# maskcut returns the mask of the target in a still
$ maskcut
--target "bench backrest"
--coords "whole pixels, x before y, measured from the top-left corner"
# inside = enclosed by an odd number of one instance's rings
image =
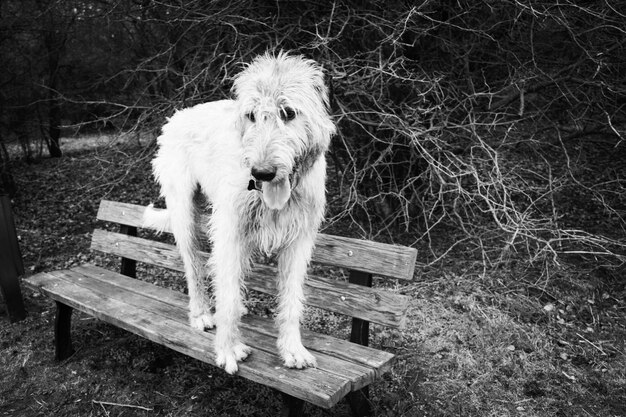
[[[306,281],[305,293],[307,305],[346,315],[359,319],[392,327],[402,327],[409,304],[409,297],[380,289],[337,280],[310,275]],[[322,234],[318,234],[312,262],[345,268],[363,277],[363,273],[371,281],[371,274],[399,279],[410,280],[413,276],[417,251],[411,248],[368,241]],[[145,206],[103,200],[100,205],[97,219],[122,225],[123,234],[99,229],[94,230],[91,249],[142,262],[183,272],[183,263],[174,245],[147,239],[136,237],[136,228],[142,227],[142,218]],[[276,293],[275,279],[276,268],[255,263],[251,276],[246,279],[247,288],[272,295]],[[209,254],[202,252],[205,257]]]

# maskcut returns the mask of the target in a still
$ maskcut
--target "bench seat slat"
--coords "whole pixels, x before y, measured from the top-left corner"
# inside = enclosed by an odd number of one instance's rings
[[[403,327],[410,299],[406,296],[379,289],[360,286],[322,277],[309,276],[305,283],[306,304],[313,306],[392,327]],[[158,266],[172,269],[180,272],[184,270],[182,261],[175,246],[168,244],[107,231],[96,229],[93,234],[91,249],[128,258]],[[275,280],[276,272],[275,268],[262,265],[255,265],[252,272],[246,281],[246,286],[250,289],[270,294],[276,294]]]
[[[178,313],[172,314],[173,305],[165,303],[157,304],[157,300],[132,291],[123,291],[119,286],[110,286],[108,291],[101,285],[102,281],[71,270],[66,270],[38,274],[25,279],[27,284],[54,299],[109,323],[202,361],[215,365],[215,357],[212,349],[214,334],[210,332],[201,332],[190,329],[186,321],[186,309],[180,307]],[[348,379],[318,368],[309,368],[302,370],[292,370],[284,367],[279,357],[251,345],[253,351],[249,359],[240,363],[238,375],[277,389],[288,394],[325,408],[332,407],[351,390],[352,384]],[[248,336],[251,342],[253,336]]]
[[[186,295],[137,280],[91,265],[86,265],[74,268],[70,271],[89,280],[89,287],[106,293],[116,291],[113,287],[118,287],[119,291],[116,297],[122,301],[131,300],[131,293],[139,294],[143,307],[153,311],[160,311],[164,316],[174,319],[183,324],[187,323],[187,309],[188,299]],[[360,363],[352,358],[346,359],[345,354],[339,355],[334,354],[337,348],[336,339],[325,335],[326,349],[317,350],[315,346],[308,345],[306,341],[322,335],[311,333],[304,340],[305,346],[315,352],[318,360],[318,368],[322,370],[350,380],[353,391],[369,384],[383,371],[388,367],[392,355],[387,353],[382,355],[374,349],[364,349],[359,345],[352,344],[352,353],[359,356],[370,355],[377,366],[372,367],[366,363]],[[273,320],[259,317],[250,316],[245,316],[241,327],[246,343],[272,354],[277,352],[276,343],[277,333],[273,330]],[[145,287],[153,287],[150,294],[144,294]]]
[[[321,263],[365,272],[393,278],[411,280],[413,276],[417,254],[416,249],[412,248],[363,240],[323,234],[318,234],[312,260]],[[102,200],[97,216],[98,220],[108,221],[136,227],[142,227],[142,218],[145,206]],[[209,218],[205,215],[204,222]]]
[[[373,369],[377,376],[389,370],[394,357],[393,354],[326,335],[313,332],[303,328],[301,330],[304,344],[309,349],[336,357],[349,362]],[[150,297],[183,309],[186,315],[188,300],[188,296],[180,292],[157,286],[144,281],[129,278],[122,275],[91,264],[85,264],[72,269],[73,271],[99,279],[127,290],[137,292],[146,297]],[[251,315],[247,315],[242,318],[242,327],[269,335],[275,339],[277,338],[277,331],[272,320]]]

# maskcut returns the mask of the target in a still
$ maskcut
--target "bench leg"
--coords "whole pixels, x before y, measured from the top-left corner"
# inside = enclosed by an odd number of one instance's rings
[[[372,416],[372,410],[371,405],[369,399],[369,387],[365,387],[361,389],[353,392],[351,392],[347,395],[347,399],[351,409],[353,415],[358,417],[365,416]]]
[[[283,417],[300,417],[304,416],[303,412],[304,408],[304,400],[291,396],[287,394],[283,393],[283,407],[281,415]]]
[[[132,278],[136,278],[136,261],[131,259],[126,258],[122,258],[121,263],[121,268],[120,272],[121,274]],[[137,237],[137,227],[128,226],[124,225],[120,225],[120,233],[130,235],[128,236]]]
[[[353,415],[358,417],[365,416],[371,416],[373,413],[369,397],[369,387],[365,387],[360,390],[352,392],[347,395],[347,400],[351,408]],[[350,341],[367,347],[369,343],[369,321],[353,318]],[[367,273],[356,271],[351,271],[349,277],[349,282],[355,284],[368,287],[372,287],[372,275]]]
[[[56,303],[57,308],[55,322],[55,359],[61,361],[66,359],[73,355],[74,351],[71,340],[71,317],[73,309],[70,307],[58,301]]]

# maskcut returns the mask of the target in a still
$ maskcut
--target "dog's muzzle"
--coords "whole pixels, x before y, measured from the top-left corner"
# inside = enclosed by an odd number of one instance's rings
[[[276,175],[276,169],[269,170],[258,169],[254,167],[251,169],[251,173],[252,179],[250,179],[247,190],[251,191],[253,190],[262,191],[262,182],[270,182],[274,179]]]
[[[262,182],[271,182],[275,178],[276,174],[276,170],[263,170],[257,169],[253,167],[251,170],[251,176],[254,177],[250,179],[248,185],[247,190],[251,191],[255,190],[258,191],[262,191]],[[299,177],[298,173],[302,164],[301,158],[297,158],[291,173],[289,175],[289,181],[293,189],[297,183]]]

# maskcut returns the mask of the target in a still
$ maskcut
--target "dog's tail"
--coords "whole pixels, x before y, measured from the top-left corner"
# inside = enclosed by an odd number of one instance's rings
[[[146,207],[146,208],[143,214],[143,222],[142,227],[149,228],[153,229],[160,233],[171,230],[170,221],[169,211],[162,209],[155,209],[152,203]]]

